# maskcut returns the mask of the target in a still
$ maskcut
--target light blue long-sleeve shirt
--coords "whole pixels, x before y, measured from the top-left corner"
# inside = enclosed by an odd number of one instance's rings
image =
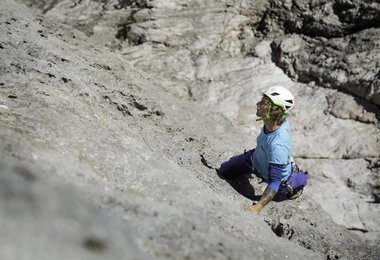
[[[263,127],[257,139],[257,145],[255,150],[252,156],[252,163],[254,167],[268,183],[269,177],[269,169],[270,164],[273,164],[282,166],[281,175],[281,181],[287,180],[291,173],[291,166],[292,144],[289,124],[286,120],[279,128],[272,132],[267,133]]]

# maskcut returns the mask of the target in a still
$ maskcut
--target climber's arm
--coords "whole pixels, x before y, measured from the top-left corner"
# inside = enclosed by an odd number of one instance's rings
[[[267,187],[263,193],[259,201],[255,204],[248,207],[247,210],[257,214],[259,214],[264,207],[273,199],[277,192],[280,186],[282,177],[282,172],[283,166],[281,165],[274,164],[270,164],[269,171],[268,185]]]

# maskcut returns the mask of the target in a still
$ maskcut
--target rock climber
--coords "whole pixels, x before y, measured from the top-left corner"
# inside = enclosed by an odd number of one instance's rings
[[[226,179],[235,178],[239,176],[254,173],[263,179],[268,185],[258,201],[245,209],[258,215],[262,210],[275,196],[283,184],[284,186],[292,172],[292,145],[289,122],[286,118],[287,114],[294,105],[294,97],[290,91],[284,87],[280,86],[271,86],[264,92],[261,100],[256,104],[257,108],[256,114],[259,119],[263,121],[263,126],[257,140],[256,148],[237,156],[232,157],[227,161],[223,163],[217,171],[219,177]],[[294,198],[298,194],[289,194]],[[297,189],[299,194],[302,189]],[[305,181],[302,185],[306,185]]]

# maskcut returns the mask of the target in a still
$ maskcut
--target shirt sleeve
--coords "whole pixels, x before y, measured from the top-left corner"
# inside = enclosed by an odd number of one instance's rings
[[[269,157],[268,159],[269,163],[279,165],[284,165],[288,164],[289,158],[289,150],[286,146],[282,145],[273,145],[269,151]]]
[[[284,167],[283,165],[275,164],[270,163],[272,164],[269,165],[268,187],[276,192],[278,191],[281,183],[283,167]]]

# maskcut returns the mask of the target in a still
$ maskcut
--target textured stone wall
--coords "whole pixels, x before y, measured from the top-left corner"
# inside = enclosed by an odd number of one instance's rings
[[[306,42],[304,35],[286,35],[280,31],[274,37],[257,30],[271,3],[266,1],[63,1],[43,8],[45,15],[37,15],[11,0],[1,2],[0,69],[0,114],[1,191],[0,228],[3,233],[0,254],[5,259],[18,259],[31,255],[39,259],[73,259],[169,258],[246,259],[250,258],[291,259],[351,258],[370,259],[378,254],[378,195],[379,135],[377,106],[362,98],[313,83],[294,82],[273,60],[276,43],[291,53]],[[293,129],[294,157],[301,167],[310,171],[310,183],[300,200],[269,204],[258,218],[243,209],[252,202],[253,188],[256,195],[260,195],[265,185],[256,179],[237,180],[243,191],[248,191],[247,199],[215,175],[215,168],[231,156],[253,147],[261,124],[255,121],[255,105],[264,89],[271,84],[283,84],[295,94],[296,104],[289,117]]]

